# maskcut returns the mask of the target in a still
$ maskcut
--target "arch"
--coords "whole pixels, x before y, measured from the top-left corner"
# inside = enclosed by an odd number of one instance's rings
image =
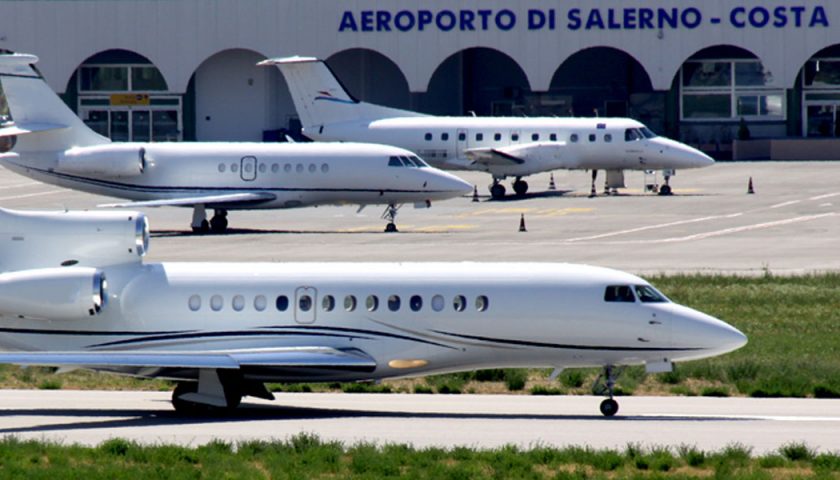
[[[407,79],[401,69],[392,59],[381,53],[371,49],[363,48],[351,48],[334,53],[325,60],[351,94],[362,101],[402,109],[411,108],[411,96]]]
[[[479,116],[496,115],[509,115],[515,113],[517,105],[524,105],[531,90],[528,78],[521,66],[510,55],[495,49],[484,47],[471,47],[457,52],[449,56],[436,68],[431,77],[425,94],[419,94],[419,109],[425,112],[447,115],[462,115],[472,111]]]
[[[796,94],[794,99],[800,102],[791,113],[801,115],[797,125],[799,129],[794,132],[807,137],[840,137],[840,43],[821,48],[804,61],[797,74],[794,90]]]
[[[188,91],[195,99],[195,138],[201,141],[261,141],[265,139],[276,139],[276,131],[288,127],[290,119],[296,114],[287,85],[278,69],[257,66],[258,62],[266,58],[263,54],[250,49],[233,48],[220,51],[208,57],[198,65],[193,74]]]
[[[554,103],[558,104],[558,115],[599,116],[617,116],[622,117],[630,115],[634,109],[641,111],[642,103],[649,103],[653,90],[651,78],[640,62],[632,55],[617,48],[606,46],[597,46],[583,49],[568,57],[555,71],[549,86],[549,94],[555,98]],[[664,108],[664,98],[659,98],[660,108]],[[648,112],[643,116],[654,116],[652,112]]]
[[[705,47],[695,52],[682,60],[673,72],[672,82],[672,86],[679,86],[680,77],[680,73],[686,62],[693,60],[720,59],[756,59],[761,60],[758,55],[747,49],[739,46],[733,45],[720,44]]]

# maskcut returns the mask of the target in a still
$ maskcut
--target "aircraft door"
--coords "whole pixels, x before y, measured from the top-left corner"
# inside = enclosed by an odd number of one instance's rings
[[[310,324],[315,322],[316,318],[317,290],[313,287],[298,287],[295,292],[294,314],[296,322],[302,324]]]
[[[456,136],[456,158],[460,158],[464,156],[464,152],[470,148],[469,146],[470,140],[469,135],[469,131],[465,129],[458,129]]]
[[[643,327],[644,333],[640,336],[640,340],[645,340],[648,345],[652,347],[666,348],[671,346],[671,313],[667,308],[654,308],[647,314],[646,323]]]
[[[252,181],[256,179],[257,173],[257,158],[253,156],[246,156],[241,159],[240,171],[240,175],[243,181]]]

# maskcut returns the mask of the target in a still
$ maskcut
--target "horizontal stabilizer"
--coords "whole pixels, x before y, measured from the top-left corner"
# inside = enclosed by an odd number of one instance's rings
[[[0,128],[0,137],[4,137],[22,135],[39,132],[64,129],[69,127],[65,125],[50,123],[27,123],[25,124],[13,124]]]
[[[371,371],[376,368],[376,361],[359,351],[343,351],[327,347],[288,347],[283,348],[219,351],[191,352],[106,351],[56,352],[8,352],[0,353],[0,363],[9,364],[68,367],[72,366],[92,368],[127,367],[235,369],[243,367],[325,368],[330,369]]]
[[[149,207],[176,206],[211,205],[244,204],[252,203],[253,204],[276,200],[276,195],[269,192],[241,192],[237,193],[175,198],[133,202],[128,202],[98,205],[99,207],[108,208],[126,208]]]

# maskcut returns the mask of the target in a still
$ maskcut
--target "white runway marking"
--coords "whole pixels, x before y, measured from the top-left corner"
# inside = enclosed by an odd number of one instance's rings
[[[661,224],[634,228],[585,237],[579,237],[564,240],[567,242],[574,242],[587,240],[591,240],[639,232],[644,231],[670,227],[674,226],[701,222],[725,218],[734,218],[742,215],[742,213],[738,213],[704,217]]]
[[[774,209],[792,205],[800,203],[803,200],[791,200],[793,201],[789,201],[770,206],[769,209]]]
[[[28,182],[24,183],[15,184],[0,186],[0,190],[4,190],[11,189],[27,187],[32,186],[43,186],[44,184],[37,182]]]
[[[840,191],[836,193],[832,193],[820,195],[809,198],[809,200],[815,201],[834,197],[840,195]]]

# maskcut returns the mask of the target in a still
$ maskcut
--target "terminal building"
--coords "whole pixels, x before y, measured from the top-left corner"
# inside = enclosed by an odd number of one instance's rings
[[[432,2],[359,0],[251,0],[33,0],[0,2],[0,50],[33,53],[41,58],[37,67],[55,91],[93,128],[116,141],[279,141],[300,128],[284,79],[276,68],[255,66],[267,57],[300,55],[324,58],[354,96],[367,101],[439,115],[488,115],[625,116],[641,120],[656,132],[696,146],[718,158],[731,158],[734,140],[756,139],[814,144],[813,139],[840,139],[840,3],[826,0],[716,0],[712,2],[596,0],[437,0]]]

